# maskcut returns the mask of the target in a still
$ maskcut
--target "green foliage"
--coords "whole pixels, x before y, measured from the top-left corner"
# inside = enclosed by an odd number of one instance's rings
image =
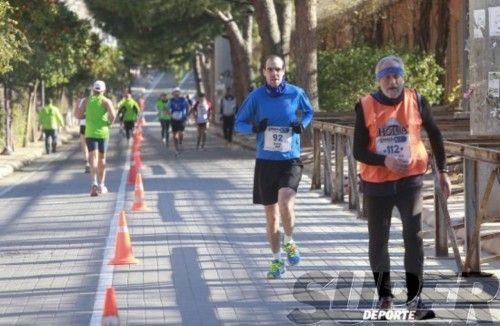
[[[15,148],[18,148],[22,146],[24,134],[26,123],[26,119],[27,111],[23,108],[22,103],[27,103],[28,93],[23,89],[16,90],[16,101],[12,103],[12,111],[13,117],[12,124],[12,128]],[[2,105],[0,103],[0,119],[2,127],[0,130],[0,148],[4,148],[5,144],[5,129],[4,131],[5,115],[6,113]]]
[[[21,61],[25,61],[25,54],[30,50],[25,36],[18,27],[18,22],[10,17],[12,12],[12,8],[7,0],[0,0],[0,75],[7,73],[13,69],[12,63]]]
[[[215,1],[203,0],[195,0],[191,1],[177,0],[164,1],[156,0],[140,0],[134,1],[110,0],[106,1],[96,0],[85,0],[89,9],[97,20],[99,27],[117,38],[125,56],[135,64],[140,65],[151,65],[161,68],[165,68],[175,62],[189,62],[198,44],[207,42],[221,31],[221,24],[217,24],[215,19],[205,12],[204,7]]]
[[[118,89],[128,82],[128,72],[129,70],[127,66],[124,62],[123,54],[119,49],[103,45],[99,49],[97,55],[95,56],[90,69],[91,75],[96,79],[104,80],[106,82],[108,89]]]
[[[442,101],[443,88],[439,83],[438,78],[444,71],[436,62],[433,55],[416,53],[406,49],[396,49],[391,47],[381,48],[372,48],[365,46],[359,46],[335,51],[321,51],[318,55],[318,86],[320,106],[324,111],[351,111],[359,98],[373,91],[377,86],[374,74],[376,64],[380,58],[390,54],[396,54],[400,56],[405,64],[405,85],[416,89],[429,100],[431,105]]]
[[[457,84],[452,88],[450,93],[447,98],[447,102],[450,103],[458,104],[458,103],[460,99],[462,83],[461,84],[461,79],[458,79]]]
[[[13,129],[12,127],[14,138],[14,146],[17,148],[22,146],[25,128],[26,128],[26,118],[27,112],[19,102],[13,103],[12,107],[13,117]],[[26,103],[26,99],[23,97],[24,103]]]
[[[80,63],[84,60],[89,49],[89,41],[91,34],[89,22],[81,20],[61,2],[50,0],[33,0],[29,1],[17,0],[11,0],[13,8],[12,19],[19,22],[19,27],[27,38],[27,43],[33,51],[26,56],[27,62],[15,65],[15,73],[9,77],[16,84],[25,84],[37,79],[44,79],[47,87],[53,87],[67,83],[78,71]]]

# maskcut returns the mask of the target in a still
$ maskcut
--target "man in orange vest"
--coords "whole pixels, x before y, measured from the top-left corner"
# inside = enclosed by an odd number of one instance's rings
[[[447,174],[444,146],[441,133],[431,115],[428,101],[414,90],[404,87],[404,64],[399,56],[391,55],[381,59],[376,66],[376,76],[379,87],[377,91],[362,98],[355,106],[356,116],[353,152],[355,159],[360,162],[361,189],[365,198],[369,236],[369,258],[379,297],[379,309],[384,310],[392,309],[392,298],[388,244],[392,209],[397,206],[401,216],[405,249],[404,261],[406,276],[408,310],[413,312],[416,320],[435,318],[434,311],[426,307],[422,301],[421,294],[423,283],[423,240],[421,234],[422,191],[423,177],[428,167],[428,156],[420,135],[422,127],[426,130],[438,166],[440,183],[445,199],[450,195],[450,183]]]

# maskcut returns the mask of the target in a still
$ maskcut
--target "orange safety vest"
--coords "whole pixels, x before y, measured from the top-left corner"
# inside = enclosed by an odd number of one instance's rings
[[[398,180],[405,177],[423,174],[427,171],[428,159],[427,152],[421,138],[421,129],[422,123],[416,91],[412,89],[405,88],[404,100],[395,106],[385,105],[380,103],[371,95],[366,96],[361,99],[361,104],[363,109],[365,124],[369,132],[369,150],[375,153],[386,155],[399,155],[402,151],[402,147],[409,147],[404,150],[409,151],[410,167],[406,175],[399,175],[394,173],[384,166],[371,165],[360,163],[360,176],[362,180],[375,183],[379,183]],[[397,143],[402,140],[404,143]],[[400,146],[400,144],[406,145],[408,146]]]

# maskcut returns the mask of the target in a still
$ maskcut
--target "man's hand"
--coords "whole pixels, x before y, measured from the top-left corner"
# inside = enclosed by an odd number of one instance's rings
[[[439,172],[438,176],[441,190],[445,199],[447,200],[449,197],[451,193],[451,183],[448,176],[446,172]]]
[[[300,134],[302,133],[302,128],[303,130],[302,124],[298,122],[295,122],[290,125],[292,129],[293,133]]]
[[[399,159],[392,156],[386,156],[384,163],[387,168],[391,171],[399,175],[404,175],[408,172],[410,164],[410,162],[407,162]]]
[[[252,128],[252,132],[256,133],[263,132],[267,129],[268,121],[267,117],[266,119],[261,120],[258,124],[259,125],[254,125]]]

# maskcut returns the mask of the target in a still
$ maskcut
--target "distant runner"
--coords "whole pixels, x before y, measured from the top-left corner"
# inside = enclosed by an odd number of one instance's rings
[[[222,98],[220,103],[221,117],[223,124],[222,128],[226,146],[229,146],[232,142],[233,131],[234,127],[235,115],[237,111],[237,107],[236,98],[233,96],[231,88],[227,88],[226,91],[225,96]]]
[[[162,142],[163,146],[169,147],[169,136],[171,120],[171,116],[170,111],[168,107],[168,103],[167,94],[163,93],[157,101],[156,106],[157,111],[159,120],[161,125],[161,134]]]
[[[130,139],[130,137],[133,133],[134,128],[137,121],[139,117],[140,112],[140,108],[138,103],[133,99],[131,94],[127,92],[125,99],[120,102],[118,110],[118,115],[122,117],[126,136],[127,139]]]
[[[172,131],[174,138],[174,144],[176,152],[175,155],[178,156],[182,150],[182,141],[183,143],[185,124],[187,119],[187,115],[189,108],[189,104],[185,97],[180,96],[181,91],[179,87],[175,87],[172,93],[173,97],[168,101],[168,106],[170,110],[171,116]]]
[[[206,136],[209,125],[209,120],[212,114],[212,104],[206,97],[204,93],[200,93],[197,100],[192,109],[192,113],[195,119],[197,126],[197,133],[198,131],[197,139],[197,143],[196,148],[200,150],[200,144],[202,150],[205,150]]]
[[[53,105],[52,99],[49,99],[49,104],[43,107],[39,114],[39,121],[42,127],[42,129],[45,135],[45,144],[46,154],[50,154],[50,147],[52,147],[52,153],[55,153],[57,148],[58,134],[58,128],[64,126],[64,120],[58,108]]]

